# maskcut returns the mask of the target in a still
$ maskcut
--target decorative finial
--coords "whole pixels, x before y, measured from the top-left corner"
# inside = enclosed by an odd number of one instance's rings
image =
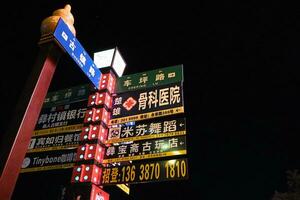
[[[42,21],[40,31],[41,29],[41,34],[43,35],[51,33],[53,33],[55,29],[58,22],[59,18],[62,18],[64,21],[66,23],[73,34],[76,35],[76,31],[73,25],[74,25],[74,18],[71,12],[71,6],[68,4],[66,4],[64,8],[55,10],[52,14],[53,15],[48,17]]]
[[[71,6],[68,4],[66,4],[64,8],[66,10],[69,12],[71,12]]]

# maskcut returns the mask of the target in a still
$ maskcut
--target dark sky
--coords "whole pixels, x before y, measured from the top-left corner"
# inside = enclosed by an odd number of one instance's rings
[[[300,90],[299,66],[300,40],[299,9],[294,5],[277,1],[266,3],[259,1],[251,3],[202,1],[196,4],[186,1],[163,3],[159,1],[120,2],[102,1],[79,1],[71,3],[78,39],[92,58],[94,52],[117,46],[127,63],[125,75],[179,64],[184,64],[184,87],[185,113],[187,120],[187,130],[189,169],[190,179],[186,181],[133,185],[132,195],[123,199],[186,199],[190,198],[208,200],[230,199],[235,200],[263,200],[270,199],[275,190],[283,191],[286,189],[285,170],[300,168],[299,152],[300,148],[299,141],[300,119],[299,114]],[[33,65],[38,52],[39,28],[41,21],[56,9],[65,6],[65,1],[38,2],[32,3],[23,3],[8,2],[9,6],[1,11],[1,36],[0,45],[2,58],[1,97],[3,108],[1,116],[1,132],[5,131],[11,112],[20,96],[20,92]],[[89,82],[70,59],[64,55],[58,65],[49,90],[51,91]]]

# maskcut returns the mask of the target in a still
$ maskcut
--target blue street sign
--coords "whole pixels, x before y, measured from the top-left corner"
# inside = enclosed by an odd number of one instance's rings
[[[80,43],[69,29],[68,27],[60,17],[57,26],[53,35],[57,41],[66,51],[72,58],[77,64],[80,68],[91,81],[95,86],[95,87],[99,89],[99,85],[101,73],[91,58],[84,49]]]

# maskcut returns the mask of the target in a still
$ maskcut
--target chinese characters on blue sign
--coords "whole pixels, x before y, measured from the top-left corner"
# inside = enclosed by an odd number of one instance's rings
[[[100,79],[101,73],[91,58],[84,49],[80,43],[69,29],[62,19],[60,19],[58,23],[55,31],[53,35],[57,41],[66,51],[72,58],[80,68],[95,86],[96,88],[100,89],[99,86]]]

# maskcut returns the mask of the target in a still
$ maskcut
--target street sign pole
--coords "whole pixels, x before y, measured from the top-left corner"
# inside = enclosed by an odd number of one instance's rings
[[[59,59],[63,52],[55,42],[51,34],[42,35],[40,45],[40,50],[31,74],[25,86],[21,95],[11,122],[6,133],[2,137],[0,145],[0,175],[1,173],[0,182],[0,199],[6,200],[10,200],[20,171],[23,160],[25,155],[37,120],[54,73]],[[64,13],[60,12],[55,16],[51,17],[66,17],[66,15],[70,14],[70,8]],[[53,19],[51,22],[53,28]]]
[[[62,52],[54,42],[44,44],[40,47],[40,51],[35,64],[33,71],[26,84],[13,116],[13,120],[10,124],[8,129],[1,142],[0,150],[1,154],[0,163],[1,163],[0,192],[0,199],[6,200],[11,198],[18,176],[28,146],[40,111],[49,86],[57,64]]]

